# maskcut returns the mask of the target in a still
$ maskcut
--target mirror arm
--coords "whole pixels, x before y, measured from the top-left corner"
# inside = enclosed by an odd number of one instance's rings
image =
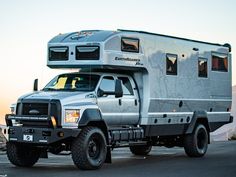
[[[38,79],[36,79],[34,80],[33,91],[38,91]]]

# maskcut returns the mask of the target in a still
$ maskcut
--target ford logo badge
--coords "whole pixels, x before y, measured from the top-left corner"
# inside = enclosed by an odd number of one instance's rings
[[[29,114],[35,114],[33,115],[38,114],[40,113],[38,110],[34,109],[32,110],[31,111],[30,109]]]

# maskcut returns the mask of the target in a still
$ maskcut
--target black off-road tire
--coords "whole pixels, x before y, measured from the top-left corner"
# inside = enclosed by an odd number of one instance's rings
[[[130,151],[135,155],[148,155],[150,152],[152,148],[152,146],[150,145],[139,145],[135,146],[131,146],[130,148]]]
[[[198,124],[195,128],[192,134],[188,134],[185,136],[184,143],[184,147],[186,154],[190,157],[200,157],[204,156],[207,150],[208,146],[208,136],[209,136],[208,132],[206,128],[203,124]]]
[[[89,126],[90,127],[85,127],[80,133],[78,137],[73,141],[71,149],[72,157],[72,159],[74,163],[79,169],[86,170],[93,170],[101,168],[106,158],[107,150],[107,146],[105,137],[102,131],[98,128]]]
[[[23,167],[31,167],[37,162],[39,158],[41,153],[40,149],[26,145],[9,142],[7,142],[7,156],[10,162],[16,166]]]

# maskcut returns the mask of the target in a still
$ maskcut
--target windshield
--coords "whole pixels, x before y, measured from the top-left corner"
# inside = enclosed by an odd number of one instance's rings
[[[91,91],[95,90],[95,89],[100,77],[99,75],[81,74],[76,74],[72,73],[74,74],[63,74],[56,77],[47,84],[43,90],[46,91]]]

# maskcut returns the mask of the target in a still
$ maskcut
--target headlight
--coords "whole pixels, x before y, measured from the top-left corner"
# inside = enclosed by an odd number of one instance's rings
[[[77,123],[79,118],[80,118],[80,110],[76,109],[66,109],[65,112],[65,123]]]

